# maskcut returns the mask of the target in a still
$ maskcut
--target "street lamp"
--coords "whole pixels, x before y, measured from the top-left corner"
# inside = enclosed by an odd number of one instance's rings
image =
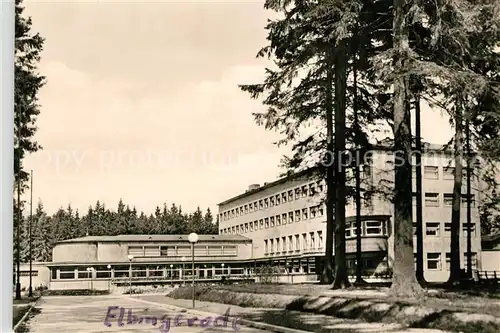
[[[198,240],[198,235],[195,233],[191,233],[190,235],[189,233],[188,239],[191,244],[192,260],[192,300],[193,308],[195,308],[195,275],[194,257],[195,259],[194,250],[194,245]]]
[[[182,275],[181,273],[183,285],[185,285],[185,264],[186,258],[184,255],[181,259],[182,263]]]
[[[92,273],[93,275],[93,268],[91,267],[89,267],[87,268],[88,276],[90,279],[90,290],[92,293],[93,287],[93,278]]]
[[[130,297],[132,294],[132,261],[134,258],[134,256],[132,255],[128,255],[129,265],[129,289]]]
[[[107,267],[109,271],[110,277],[109,275],[108,284],[108,292],[110,291],[111,277],[111,265],[108,264]]]

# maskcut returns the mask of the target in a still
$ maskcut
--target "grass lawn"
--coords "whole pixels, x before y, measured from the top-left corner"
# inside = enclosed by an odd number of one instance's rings
[[[20,299],[19,300],[14,298],[13,300],[13,304],[15,305],[28,304],[34,302],[38,299],[39,296],[30,297],[32,298],[25,296],[27,297],[23,297]]]
[[[30,307],[30,305],[20,305],[18,306],[13,306],[13,325],[14,327],[17,323],[24,315],[29,309]]]

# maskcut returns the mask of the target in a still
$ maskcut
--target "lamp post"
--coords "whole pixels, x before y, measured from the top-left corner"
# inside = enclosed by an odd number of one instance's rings
[[[108,292],[110,291],[111,277],[112,279],[111,272],[111,265],[108,264],[107,267],[109,271],[110,276],[108,280]]]
[[[93,278],[92,273],[93,275],[93,269],[94,271],[93,267],[89,267],[85,270],[87,270],[89,279],[90,279],[90,289],[91,293],[93,289]]]
[[[182,281],[184,286],[185,284],[185,278],[184,280],[185,272],[185,264],[186,258],[184,255],[181,259],[182,263]]]
[[[191,244],[192,260],[192,300],[193,308],[195,308],[195,270],[194,261],[195,257],[194,252],[194,246],[195,244],[198,240],[198,236],[196,233],[193,233],[189,234],[188,239]]]
[[[129,291],[130,297],[132,294],[132,261],[134,257],[133,255],[128,255],[129,265]]]
[[[170,281],[172,285],[173,282],[173,264],[170,264]]]
[[[30,267],[29,272],[30,270],[29,283],[29,288],[28,295],[29,297],[33,297],[32,279],[33,272],[32,271],[32,229],[33,217],[32,213],[33,195],[33,170],[31,170],[30,181],[31,181],[30,190],[30,208],[29,229],[29,261]]]

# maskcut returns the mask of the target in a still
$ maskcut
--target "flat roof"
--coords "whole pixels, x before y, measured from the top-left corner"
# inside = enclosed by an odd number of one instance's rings
[[[164,241],[168,242],[177,241],[188,241],[188,234],[170,235],[146,235],[143,234],[139,235],[127,235],[105,236],[88,236],[60,241],[55,244],[74,243],[101,242],[160,242]],[[248,238],[240,235],[212,235],[207,234],[203,235],[198,235],[198,242],[217,241],[252,241]]]

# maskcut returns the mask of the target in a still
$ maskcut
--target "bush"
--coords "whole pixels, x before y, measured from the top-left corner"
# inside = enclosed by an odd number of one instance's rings
[[[47,296],[78,296],[97,295],[108,295],[110,291],[106,290],[98,290],[80,289],[76,289],[74,290],[47,290],[43,293]]]

